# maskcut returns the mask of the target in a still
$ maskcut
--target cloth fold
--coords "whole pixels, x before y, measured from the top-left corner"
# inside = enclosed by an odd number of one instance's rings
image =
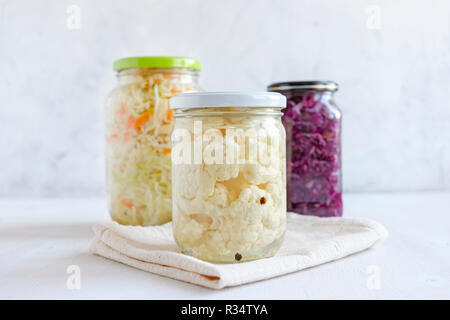
[[[199,285],[206,287],[217,289],[249,283],[274,277],[308,268],[338,259],[369,248],[379,243],[387,237],[388,232],[382,225],[372,220],[355,218],[321,218],[306,216],[288,212],[287,217],[287,228],[283,245],[275,256],[270,258],[235,264],[215,264],[203,261],[181,253],[173,239],[171,222],[161,226],[142,227],[124,226],[114,222],[108,222],[100,224],[94,226],[95,236],[91,245],[91,251],[95,254],[120,262],[145,271]]]

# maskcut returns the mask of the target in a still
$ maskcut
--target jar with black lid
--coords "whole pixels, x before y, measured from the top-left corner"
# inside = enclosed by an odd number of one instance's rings
[[[284,82],[271,84],[267,90],[281,93],[287,97],[287,107],[283,111],[282,122],[286,129],[287,157],[287,204],[288,210],[303,214],[324,217],[342,216],[343,207],[342,202],[341,140],[341,112],[333,100],[333,95],[338,89],[337,83],[330,81],[297,81],[295,82]]]

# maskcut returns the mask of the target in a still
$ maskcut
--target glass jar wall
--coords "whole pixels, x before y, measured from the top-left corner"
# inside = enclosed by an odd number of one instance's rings
[[[169,107],[169,98],[180,93],[198,91],[198,72],[200,65],[196,59],[173,57],[139,57],[121,59],[115,62],[114,68],[117,72],[118,85],[108,97],[105,108],[106,154],[106,169],[109,210],[112,219],[121,224],[132,225],[155,225],[170,221],[172,213],[171,192],[171,146],[170,135],[174,124],[173,111]]]
[[[324,217],[342,216],[343,207],[342,202],[341,144],[341,113],[333,99],[333,94],[338,88],[336,83],[329,81],[312,81],[308,82],[294,82],[276,83],[269,86],[268,90],[281,93],[287,97],[287,107],[283,110],[284,114],[282,119],[287,135],[287,200],[288,210],[303,214]]]
[[[173,185],[173,229],[175,240],[183,252],[204,260],[221,263],[241,262],[272,256],[280,247],[286,227],[285,131],[281,122],[281,110],[285,105],[285,97],[275,93],[205,93],[179,95],[171,99],[171,107],[176,110],[176,121],[172,136],[173,144],[172,163]]]

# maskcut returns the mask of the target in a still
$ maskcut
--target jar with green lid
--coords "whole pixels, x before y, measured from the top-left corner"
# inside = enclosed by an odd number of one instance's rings
[[[177,94],[198,91],[198,76],[201,64],[197,59],[182,57],[133,57],[116,60],[113,67],[117,72],[118,83],[107,99],[105,108],[106,170],[109,211],[112,219],[121,224],[132,225],[153,225],[162,224],[171,220],[172,214],[171,191],[171,143],[170,136],[174,122],[173,111],[169,107],[169,98]]]
[[[170,104],[175,113],[175,126],[172,133],[173,229],[174,237],[182,252],[204,260],[219,263],[229,263],[246,261],[273,256],[281,245],[286,226],[286,174],[285,131],[281,121],[281,110],[286,104],[285,96],[277,93],[259,92],[204,92],[182,94],[171,98]]]

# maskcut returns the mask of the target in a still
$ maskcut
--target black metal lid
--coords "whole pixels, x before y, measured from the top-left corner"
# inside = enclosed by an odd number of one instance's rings
[[[279,91],[300,90],[326,91],[334,92],[338,90],[338,84],[333,81],[292,81],[288,82],[280,82],[269,85],[267,89],[270,91]]]

